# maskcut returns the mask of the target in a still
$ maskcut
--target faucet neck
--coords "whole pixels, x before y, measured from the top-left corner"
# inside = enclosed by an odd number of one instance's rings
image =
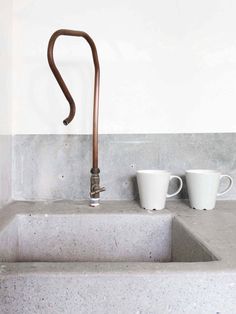
[[[93,112],[93,143],[92,150],[93,162],[91,171],[91,175],[90,196],[95,199],[99,199],[99,193],[104,190],[104,188],[100,188],[99,183],[100,183],[98,163],[98,126],[99,104],[100,75],[100,69],[97,51],[96,46],[93,40],[87,33],[80,31],[64,29],[61,29],[53,33],[49,41],[48,48],[48,59],[49,65],[58,83],[68,102],[69,102],[70,110],[68,117],[62,122],[67,125],[72,121],[75,115],[76,108],[75,103],[58,69],[55,64],[53,52],[54,47],[56,39],[61,35],[68,36],[83,37],[88,43],[91,49],[92,53],[95,72],[94,77],[94,89]]]
[[[67,125],[72,121],[75,115],[76,110],[75,103],[64,80],[63,79],[55,63],[53,51],[54,51],[54,46],[57,38],[62,35],[67,36],[83,37],[88,43],[91,49],[92,53],[95,72],[94,77],[94,89],[93,112],[93,168],[98,168],[98,126],[99,104],[99,100],[100,78],[100,69],[98,56],[96,46],[92,39],[87,33],[80,31],[64,29],[60,29],[53,33],[49,41],[47,54],[48,58],[49,65],[58,83],[68,102],[69,102],[70,110],[68,117],[62,122]]]

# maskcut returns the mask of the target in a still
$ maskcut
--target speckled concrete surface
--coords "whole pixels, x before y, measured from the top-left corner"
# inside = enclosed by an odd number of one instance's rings
[[[62,201],[60,202],[15,202],[2,209],[0,213],[0,228],[1,232],[7,229],[17,215],[52,215],[60,216],[67,215],[110,215],[111,220],[114,215],[128,216],[133,215],[134,221],[137,216],[162,218],[169,215],[173,217],[173,225],[177,222],[175,231],[172,225],[172,243],[177,238],[175,245],[181,257],[186,251],[187,244],[193,241],[203,247],[204,251],[215,256],[217,260],[205,262],[169,262],[165,263],[149,262],[44,262],[1,262],[0,267],[0,314],[15,313],[25,314],[42,313],[46,314],[67,313],[88,313],[108,314],[112,313],[159,314],[172,313],[176,314],[187,313],[206,314],[217,313],[232,314],[236,312],[236,202],[232,201],[218,202],[216,210],[212,211],[197,211],[189,208],[183,202],[177,201],[167,202],[167,211],[147,213],[134,202],[105,202],[100,208],[92,209],[83,202],[76,202]],[[180,236],[178,223],[182,226],[181,230],[186,231]],[[132,227],[127,237],[133,238]],[[187,234],[191,239],[185,241]]]
[[[150,216],[142,214],[114,214],[112,215],[103,213],[81,213],[79,214],[50,214],[42,215],[38,214],[18,215],[14,219],[0,234],[0,261],[18,261],[67,262],[134,262],[171,261],[171,232],[172,216],[168,213],[157,216],[154,215]],[[9,241],[11,236],[14,239],[13,235],[17,235],[17,241]],[[12,257],[12,251],[17,253]],[[9,251],[9,242],[12,244]]]
[[[11,200],[12,188],[12,136],[10,135],[1,135],[0,133],[0,149],[1,153],[0,164],[0,187],[1,185],[0,192],[0,207],[7,203]],[[4,123],[2,123],[3,127]]]
[[[128,213],[95,213],[88,210],[87,213],[61,214],[50,213],[46,214],[28,213],[30,214],[17,214],[9,224],[4,228],[0,234],[0,261],[9,262],[129,262],[170,262],[176,261],[183,262],[208,261],[217,259],[198,241],[196,241],[177,219],[173,219],[173,215],[165,211],[159,213],[159,214],[142,211],[134,215],[132,212]],[[180,249],[183,244],[184,249]]]
[[[217,169],[223,173],[232,175],[236,182],[236,133],[218,133],[214,134],[141,134],[99,135],[99,163],[101,170],[101,184],[106,187],[106,192],[102,193],[102,198],[109,200],[132,200],[138,197],[137,186],[135,178],[136,170],[141,169],[165,169],[179,175],[183,176],[186,169],[201,168]],[[89,195],[89,179],[91,164],[91,136],[87,135],[15,135],[13,139],[13,200],[46,200],[65,199],[76,200],[87,199]],[[236,183],[230,192],[219,199],[236,199]],[[184,187],[182,191],[177,197],[183,199],[187,199],[186,185],[184,180]],[[172,182],[171,191],[176,189],[177,182]],[[228,182],[221,182],[225,186]]]

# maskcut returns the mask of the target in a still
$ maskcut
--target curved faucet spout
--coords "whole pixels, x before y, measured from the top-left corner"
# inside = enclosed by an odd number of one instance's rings
[[[95,70],[94,85],[93,116],[93,140],[92,138],[93,146],[93,163],[91,172],[90,196],[94,201],[92,202],[95,207],[98,204],[97,199],[99,199],[100,192],[104,190],[104,188],[100,188],[99,183],[100,179],[99,179],[98,156],[98,124],[99,102],[100,70],[98,56],[96,46],[93,40],[87,33],[80,31],[64,29],[60,29],[53,33],[49,41],[48,48],[47,56],[49,65],[52,71],[68,102],[69,102],[70,110],[68,117],[62,122],[67,125],[72,121],[75,115],[76,109],[75,103],[58,69],[55,64],[53,52],[55,42],[58,37],[62,35],[67,36],[83,37],[88,43],[91,49],[92,53],[94,66]]]

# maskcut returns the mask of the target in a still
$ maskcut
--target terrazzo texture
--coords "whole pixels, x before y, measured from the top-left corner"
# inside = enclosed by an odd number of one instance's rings
[[[100,208],[92,209],[84,202],[59,201],[61,202],[16,202],[7,206],[0,211],[0,230],[5,231],[16,215],[50,215],[100,215],[109,214],[111,218],[118,215],[133,215],[134,219],[140,215],[155,217],[159,220],[164,215],[172,215],[174,221],[178,222],[172,236],[172,243],[179,231],[179,223],[183,226],[182,230],[193,240],[201,244],[205,251],[215,256],[217,260],[205,262],[174,262],[168,263],[144,262],[99,262],[78,262],[70,263],[66,262],[50,263],[35,262],[19,263],[0,262],[0,314],[14,313],[19,314],[28,314],[41,313],[48,314],[67,313],[128,314],[133,313],[164,314],[168,313],[179,314],[185,313],[202,314],[220,313],[231,314],[235,312],[236,306],[236,202],[232,201],[218,202],[216,210],[208,211],[198,211],[191,209],[184,203],[180,201],[167,202],[167,209],[160,212],[145,212],[136,202],[107,202],[102,204]],[[185,241],[187,235],[183,233],[177,244],[180,248],[185,248],[189,240]]]
[[[99,163],[101,171],[101,186],[106,186],[106,192],[100,194],[102,198],[108,200],[132,200],[138,197],[135,175],[137,169],[166,169],[175,174],[183,176],[186,169],[199,168],[217,169],[223,173],[232,175],[236,180],[236,134],[229,134],[219,133],[215,134],[154,134],[140,135],[136,134],[126,135],[100,135],[99,158]],[[13,139],[13,200],[67,199],[76,200],[88,199],[91,162],[91,136],[87,135],[16,135]],[[231,199],[236,199],[236,183],[230,192],[220,198]],[[177,198],[187,199],[186,185],[184,183],[184,188]],[[169,190],[176,190],[175,181]],[[228,182],[223,182],[224,187]]]

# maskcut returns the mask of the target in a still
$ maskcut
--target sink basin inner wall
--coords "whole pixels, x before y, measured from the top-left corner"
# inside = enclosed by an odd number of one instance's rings
[[[172,216],[169,214],[154,215],[138,214],[94,214],[66,215],[62,214],[58,215],[24,215],[20,214],[4,229],[0,235],[0,261],[37,262],[70,262],[74,261],[79,262],[167,262],[171,260],[171,234]],[[6,241],[6,233],[15,237],[13,243],[9,244],[11,237]],[[10,250],[6,250],[6,246],[9,246]]]
[[[217,260],[213,253],[208,250],[201,242],[197,240],[189,230],[180,223],[177,219],[173,218],[172,225],[172,256],[171,260],[174,262],[204,262],[213,261]]]
[[[98,214],[52,214],[48,215],[36,214],[18,214],[0,233],[0,261],[5,262],[203,262],[217,260],[212,253],[188,230],[174,217],[169,213],[156,212],[148,214],[106,214],[102,213]]]

